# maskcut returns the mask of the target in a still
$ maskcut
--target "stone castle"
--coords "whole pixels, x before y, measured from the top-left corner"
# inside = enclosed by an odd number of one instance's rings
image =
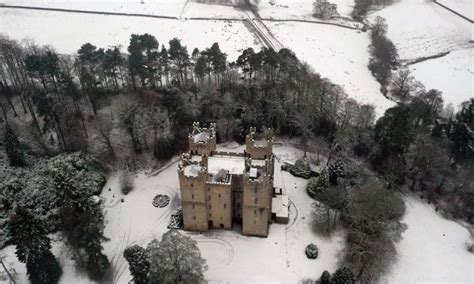
[[[246,137],[246,143],[244,152],[224,152],[216,150],[216,124],[211,124],[209,128],[201,128],[198,123],[194,123],[192,131],[189,135],[189,152],[182,155],[182,159],[178,169],[179,182],[180,186],[184,229],[192,231],[207,231],[214,228],[231,229],[234,222],[240,223],[242,227],[242,234],[247,235],[264,237],[268,235],[269,225],[273,219],[278,223],[288,223],[288,197],[274,194],[273,181],[274,173],[273,134],[270,130],[263,139],[256,139],[255,128],[251,128],[250,132]]]

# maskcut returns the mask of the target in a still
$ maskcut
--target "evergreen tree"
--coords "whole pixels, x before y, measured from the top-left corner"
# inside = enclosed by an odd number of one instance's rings
[[[51,252],[51,245],[50,240],[47,236],[47,232],[43,224],[31,213],[27,209],[17,206],[11,215],[7,227],[8,235],[11,241],[16,247],[16,254],[20,262],[26,263],[27,272],[30,280],[33,284],[42,284],[57,283],[62,273],[62,270],[54,256]]]
[[[144,284],[148,283],[148,274],[150,269],[150,265],[147,253],[145,249],[137,245],[126,248],[123,254],[129,265],[129,267],[134,283],[139,284]]]
[[[25,162],[24,155],[22,150],[18,139],[12,128],[7,123],[6,126],[4,140],[5,150],[9,160],[11,166],[24,166]]]
[[[351,284],[355,283],[355,279],[353,274],[351,270],[349,268],[345,267],[344,267],[336,270],[332,276],[331,279],[330,283],[333,284]]]
[[[330,284],[331,276],[331,275],[326,269],[322,274],[320,278],[320,283],[323,284]]]

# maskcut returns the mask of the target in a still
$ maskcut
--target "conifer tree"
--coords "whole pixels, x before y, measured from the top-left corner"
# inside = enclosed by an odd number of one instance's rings
[[[144,284],[148,283],[148,274],[150,269],[150,265],[147,254],[146,250],[138,245],[134,245],[125,249],[124,254],[125,258],[129,264],[129,268],[135,284]]]
[[[22,150],[18,139],[12,128],[7,124],[6,123],[5,136],[4,135],[5,150],[7,155],[11,166],[24,166],[25,164],[24,155]]]
[[[20,262],[26,263],[27,272],[31,283],[46,284],[57,283],[62,273],[62,270],[54,256],[51,252],[51,245],[50,240],[47,236],[47,231],[41,222],[30,212],[27,209],[17,206],[10,218],[8,224],[8,235],[11,241],[16,247],[16,254]]]

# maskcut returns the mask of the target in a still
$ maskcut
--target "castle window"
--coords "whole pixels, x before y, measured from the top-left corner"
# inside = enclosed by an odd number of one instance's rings
[[[221,198],[221,194],[218,194],[218,197]]]
[[[192,199],[194,199],[194,194],[192,194]]]
[[[257,204],[258,203],[257,198],[255,198],[254,203]]]
[[[193,216],[193,219],[196,220],[196,216]]]
[[[208,200],[210,201],[211,200],[211,196],[208,196]]]
[[[254,213],[255,216],[257,214],[257,210],[255,208]]]
[[[211,213],[209,213],[209,217],[212,217]]]
[[[256,224],[256,219],[254,219],[254,224]]]
[[[212,209],[211,205],[209,205],[209,209]]]
[[[226,204],[224,204],[224,210],[226,208]]]
[[[192,188],[194,186],[192,182],[191,185]]]
[[[192,204],[192,208],[195,209],[195,204]]]

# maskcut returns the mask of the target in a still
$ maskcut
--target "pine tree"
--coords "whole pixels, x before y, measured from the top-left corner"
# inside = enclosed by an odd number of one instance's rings
[[[125,258],[129,264],[129,268],[135,284],[145,284],[149,282],[147,277],[150,269],[150,265],[147,254],[146,250],[138,245],[134,245],[125,249],[124,254]]]
[[[350,284],[355,283],[354,275],[350,269],[346,267],[344,267],[336,270],[332,276],[330,282],[332,284]]]
[[[47,231],[41,222],[30,212],[27,209],[17,206],[14,211],[9,220],[7,229],[8,235],[11,241],[16,247],[16,254],[20,262],[26,263],[27,272],[30,280],[33,284],[42,284],[57,283],[62,273],[62,270],[54,256],[51,252],[51,245],[50,240],[47,236]]]
[[[25,164],[24,155],[22,150],[18,139],[12,128],[7,124],[6,123],[5,135],[4,137],[5,149],[11,166],[24,166]]]
[[[344,163],[339,159],[334,163],[330,164],[328,168],[329,178],[329,180],[332,185],[336,185],[338,184],[338,180],[339,178],[343,178],[345,176],[344,167]]]

